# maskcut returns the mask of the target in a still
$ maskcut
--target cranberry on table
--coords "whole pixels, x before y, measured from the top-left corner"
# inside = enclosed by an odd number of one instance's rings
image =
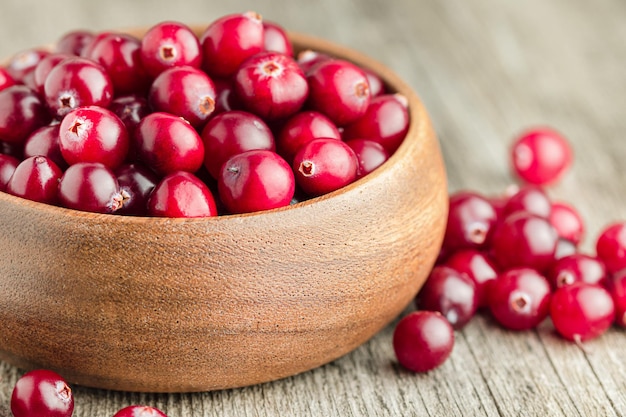
[[[120,190],[118,182],[113,172],[103,164],[92,162],[82,162],[71,165],[64,173],[59,182],[58,192],[60,204],[64,207],[84,211],[99,213],[114,213],[123,206],[128,196],[124,190]]]
[[[141,41],[140,54],[143,66],[150,76],[155,77],[166,69],[178,66],[188,66],[199,68],[202,61],[202,56],[199,41],[197,37],[191,29],[186,25],[178,22],[170,21],[165,21],[152,26],[144,35]]]
[[[158,183],[152,192],[148,201],[148,213],[150,216],[163,217],[183,217],[187,218],[202,217],[209,217],[217,215],[217,207],[213,195],[205,183],[191,173],[182,171],[177,171],[166,176]]]
[[[618,221],[605,226],[600,232],[596,241],[596,251],[597,255],[605,264],[609,272],[613,273],[626,268],[626,222]]]
[[[531,185],[524,185],[507,200],[502,210],[502,218],[519,211],[523,211],[537,215],[545,218],[549,218],[552,210],[552,203],[545,190],[539,186]]]
[[[356,154],[358,161],[358,170],[357,177],[360,178],[370,173],[380,166],[389,159],[389,154],[380,143],[369,139],[353,139],[345,141],[345,142]]]
[[[13,389],[10,402],[11,410],[14,417],[32,417],[36,416],[57,417],[71,417],[74,407],[74,400],[71,388],[62,377],[53,371],[41,369],[37,369],[26,373],[18,379]]]
[[[287,56],[293,57],[293,47],[284,28],[275,22],[269,22],[263,19],[264,39],[264,50],[281,53]]]
[[[556,260],[551,267],[547,275],[553,289],[566,285],[570,285],[576,282],[584,282],[606,286],[608,285],[608,277],[605,264],[595,256],[588,255],[581,253],[576,253]]]
[[[449,208],[447,221],[447,225],[444,237],[443,246],[447,251],[453,251],[459,249],[479,249],[484,248],[488,245],[498,219],[496,210],[488,199],[484,196],[477,192],[471,191],[460,191],[453,194],[449,197]]]
[[[411,371],[421,373],[430,371],[443,364],[452,352],[454,344],[454,331],[447,319],[437,312],[427,311],[415,311],[403,317],[397,324],[394,330],[392,342],[397,361],[405,368]]]
[[[276,144],[277,152],[282,156],[290,163],[292,164],[293,158],[299,149],[305,144],[316,138],[334,138],[338,140],[342,139],[341,134],[335,124],[327,117],[319,112],[311,111],[302,111],[288,118],[281,128],[276,138]]]
[[[20,162],[7,184],[6,189],[7,193],[31,200],[54,205],[58,199],[58,184],[63,172],[52,160],[44,156],[39,155],[27,158]]]
[[[160,410],[156,408],[150,406],[140,405],[131,405],[121,409],[112,416],[115,417],[167,417],[167,415]]]
[[[554,202],[553,201],[549,218],[550,222],[555,228],[560,237],[561,238],[570,241],[575,245],[578,245],[581,241],[585,232],[585,226],[580,214],[572,205],[561,202]]]
[[[462,249],[454,252],[445,260],[444,265],[452,268],[459,272],[466,274],[474,283],[476,292],[478,308],[488,306],[488,294],[490,286],[497,277],[499,273],[496,266],[490,257],[484,252],[473,249]]]
[[[6,191],[6,186],[13,173],[20,162],[17,158],[7,155],[0,153],[0,191]]]
[[[47,110],[45,105],[34,91],[23,85],[15,85],[0,91],[0,137],[2,141],[11,144],[22,144],[33,131],[43,126],[48,124],[51,118]]]
[[[622,328],[626,328],[626,269],[613,273],[608,282],[607,287],[614,301],[615,313],[615,324]]]

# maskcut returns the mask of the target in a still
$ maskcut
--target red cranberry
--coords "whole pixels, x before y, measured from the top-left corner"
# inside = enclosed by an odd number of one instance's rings
[[[0,154],[11,156],[19,160],[23,159],[23,143],[11,143],[0,141]]]
[[[498,275],[498,271],[493,261],[483,252],[472,249],[463,249],[452,253],[443,264],[465,274],[474,282],[476,293],[478,308],[488,306],[488,296],[489,288]]]
[[[144,117],[151,113],[150,107],[146,98],[140,95],[127,95],[115,97],[108,108],[123,122],[131,138],[137,126]]]
[[[170,21],[166,21],[157,24],[150,28],[143,37],[141,43],[141,59],[146,70],[153,78],[166,69],[177,66],[188,66],[199,68],[202,60],[201,50],[198,38],[190,28],[182,23]]]
[[[113,417],[167,417],[167,415],[160,410],[156,408],[150,406],[140,405],[132,405],[123,408],[118,411]]]
[[[544,185],[556,182],[563,174],[571,164],[572,152],[567,141],[560,133],[548,128],[538,128],[524,132],[515,139],[512,148],[512,166],[515,173],[524,181],[531,184]]]
[[[303,111],[294,115],[287,120],[280,130],[276,138],[276,144],[277,152],[282,156],[291,164],[293,158],[301,146],[317,138],[334,138],[340,140],[341,136],[340,132],[333,122],[324,115],[318,112],[310,111]]]
[[[334,58],[324,53],[308,49],[299,52],[296,58],[296,61],[306,75],[318,64]]]
[[[497,220],[497,215],[495,210],[488,199],[478,193],[469,191],[460,191],[451,195],[449,199],[449,206],[447,224],[443,245],[446,249],[452,251],[463,248],[472,249],[479,249],[487,246],[491,237],[493,230]]]
[[[400,94],[386,94],[372,98],[369,106],[365,114],[354,122],[344,127],[343,136],[343,140],[358,139],[370,139],[380,143],[386,149],[389,154],[393,154],[400,145],[405,137],[409,127],[408,101],[406,97]]]
[[[70,166],[65,172],[61,178],[59,184],[59,199],[62,206],[68,208],[90,212],[103,213],[114,213],[123,206],[128,196],[123,190],[120,190],[119,185],[115,176],[111,170],[101,163],[87,162],[81,162]]]
[[[16,84],[15,80],[12,77],[9,73],[7,69],[3,67],[0,67],[0,91],[4,90],[4,89]]]
[[[606,226],[600,233],[596,242],[596,249],[597,255],[605,264],[610,273],[616,272],[626,268],[626,222],[616,222]]]
[[[370,93],[372,97],[376,97],[380,95],[385,94],[386,92],[385,86],[383,81],[378,74],[367,68],[362,68],[367,77],[370,89]]]
[[[352,139],[345,142],[356,154],[358,161],[358,170],[357,177],[360,178],[370,173],[387,161],[389,154],[379,142],[367,139]]]
[[[596,257],[580,253],[576,253],[556,260],[548,272],[547,277],[554,289],[566,285],[570,285],[576,282],[584,282],[606,286],[607,284],[607,272],[604,263]]]
[[[58,52],[77,56],[81,56],[84,48],[94,40],[95,36],[92,31],[84,30],[73,30],[63,35],[57,42],[54,49]]]
[[[51,160],[44,156],[33,156],[24,160],[17,166],[6,187],[6,192],[20,197],[39,202],[50,204],[56,204],[59,180],[63,173],[59,167]]]
[[[289,205],[294,195],[295,187],[294,175],[288,163],[273,151],[265,150],[251,150],[232,157],[223,164],[218,181],[219,197],[230,213],[241,213],[261,211]]]
[[[71,388],[63,378],[53,371],[41,369],[37,369],[28,372],[18,379],[13,389],[10,402],[12,413],[14,417],[31,417],[35,416],[58,417],[71,417],[74,407],[74,400]]]
[[[4,192],[8,183],[16,168],[20,162],[18,159],[11,156],[0,153],[0,192]]]
[[[332,192],[353,182],[357,178],[358,162],[356,155],[352,149],[343,142],[332,138],[317,138],[302,146],[294,158],[292,166],[298,186],[308,195],[317,196]]]
[[[59,146],[64,159],[70,165],[79,162],[100,162],[112,169],[118,167],[126,158],[129,147],[129,138],[125,125],[112,111],[96,106],[88,106],[74,109],[65,116],[60,124],[59,135]]]
[[[202,126],[215,111],[216,87],[212,80],[203,72],[196,68],[186,66],[171,68],[161,72],[150,87],[149,96],[149,102],[153,109],[157,111],[170,113],[184,118],[193,126],[197,128]]]
[[[261,16],[254,12],[247,12],[242,14],[233,14],[224,16],[211,23],[200,37],[203,54],[203,68],[209,75],[217,77],[225,77],[233,75],[237,70],[244,60],[264,50],[264,30]]]
[[[520,188],[514,195],[510,196],[503,208],[503,218],[518,211],[525,211],[545,218],[549,218],[552,206],[552,202],[542,187],[531,185],[527,185]]]
[[[554,259],[558,240],[558,235],[547,219],[521,210],[509,216],[503,221],[499,223],[494,232],[491,245],[495,262],[503,269],[518,267],[529,267],[543,273],[550,266]]]
[[[205,148],[205,155],[204,164],[212,177],[217,179],[223,163],[231,157],[245,151],[258,149],[275,150],[274,138],[270,129],[262,119],[250,113],[242,111],[231,111],[219,114],[212,118],[204,127],[201,134]]]
[[[307,74],[307,79],[309,83],[309,104],[312,109],[325,114],[338,126],[343,126],[353,122],[365,115],[371,100],[368,81],[364,72],[354,64],[337,59],[323,61],[313,67]]]
[[[61,117],[78,107],[94,105],[107,108],[113,97],[113,85],[109,76],[103,67],[88,59],[75,57],[67,59],[54,67],[49,73],[44,85],[45,100],[50,108],[57,116]]]
[[[264,35],[264,50],[281,53],[287,56],[293,57],[294,53],[292,44],[288,37],[286,32],[283,27],[273,22],[263,21]]]
[[[491,313],[497,322],[507,329],[516,330],[526,330],[534,328],[540,324],[549,314],[551,289],[547,279],[532,268],[513,268],[501,274],[491,283],[489,291],[489,306]]]
[[[560,238],[567,240],[577,245],[581,242],[585,229],[581,216],[575,208],[568,204],[559,202],[553,202],[549,218],[551,224],[555,227]]]
[[[557,332],[566,339],[579,342],[595,338],[604,333],[613,323],[615,316],[615,308],[613,300],[609,292],[599,285],[582,282],[560,287],[554,292],[551,303],[550,316]]]
[[[623,328],[626,327],[626,269],[617,272],[612,275],[608,282],[608,288],[614,302],[615,310],[615,324]]]
[[[150,196],[148,203],[148,214],[152,216],[163,217],[208,217],[217,215],[217,208],[213,195],[207,186],[199,178],[188,172],[178,171],[165,176],[156,186]]]
[[[134,215],[142,216],[147,214],[147,203],[151,193],[160,179],[148,168],[140,164],[125,164],[118,168],[115,173],[120,189],[125,191],[128,195],[127,201],[124,204],[115,214]]]
[[[460,329],[466,325],[474,315],[478,307],[477,298],[476,287],[474,283],[467,275],[447,266],[435,266],[431,272],[427,280],[416,297],[415,304],[418,310],[439,311],[450,323],[454,329]]]
[[[578,249],[577,245],[567,239],[559,238],[557,244],[554,257],[556,261],[557,260],[562,258],[568,256],[578,253]]]
[[[42,49],[28,49],[15,54],[10,60],[6,68],[13,80],[27,84],[28,77],[33,75],[32,73],[40,61],[51,53],[50,52]]]
[[[234,90],[234,84],[232,78],[217,78],[213,79],[216,89],[216,100],[214,114],[215,115],[228,111],[236,110],[242,108],[238,98]]]
[[[297,112],[303,105],[308,95],[308,86],[306,78],[298,65],[291,57],[275,52],[262,52],[247,59],[243,62],[235,74],[234,83],[235,90],[244,107],[251,112],[267,120],[274,120],[291,116]]]
[[[157,112],[147,115],[139,124],[135,132],[135,148],[138,158],[160,175],[166,175],[178,171],[196,172],[202,165],[205,151],[202,139],[195,129],[185,120],[172,114],[161,112]]]
[[[44,87],[45,81],[48,75],[53,68],[60,63],[72,55],[60,53],[53,53],[41,59],[33,71],[33,76],[34,90],[39,94],[44,94]]]
[[[439,312],[423,311],[417,311],[404,316],[395,327],[393,335],[393,347],[398,362],[407,369],[414,372],[427,372],[434,369],[443,364],[452,352],[454,344],[454,331],[449,322]]]
[[[34,91],[27,87],[22,85],[15,85],[0,91],[0,138],[5,142],[12,144],[22,144],[32,132],[42,126],[46,125],[50,121],[50,117],[45,105]]]

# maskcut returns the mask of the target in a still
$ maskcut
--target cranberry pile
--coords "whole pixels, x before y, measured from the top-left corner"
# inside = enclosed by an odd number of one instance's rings
[[[199,37],[185,24],[168,20],[152,26],[141,39],[125,33],[73,31],[59,39],[52,50],[35,48],[15,55],[5,67],[0,67],[0,191],[40,202],[90,212],[169,217],[201,217],[273,209],[339,189],[374,170],[389,158],[405,137],[409,124],[408,101],[403,95],[388,91],[378,75],[353,63],[315,50],[295,51],[282,26],[264,20],[254,12],[224,16],[210,23]]]
[[[595,242],[596,253],[586,253],[579,248],[586,229],[580,215],[572,205],[551,199],[548,188],[558,181],[572,164],[572,150],[563,135],[553,129],[541,127],[527,130],[514,139],[511,149],[511,169],[519,181],[502,195],[488,196],[476,191],[457,191],[450,196],[448,221],[442,249],[436,264],[415,300],[416,310],[401,319],[394,331],[393,344],[398,362],[411,371],[424,372],[435,368],[445,361],[453,349],[454,331],[465,326],[478,311],[483,311],[504,328],[516,331],[532,329],[549,319],[559,335],[578,344],[601,335],[614,324],[626,328],[626,222],[613,222],[601,230]]]

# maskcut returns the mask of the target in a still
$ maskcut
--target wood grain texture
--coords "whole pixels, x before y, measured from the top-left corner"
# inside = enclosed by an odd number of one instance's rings
[[[441,140],[451,190],[475,188],[496,194],[512,181],[505,158],[512,135],[532,124],[549,124],[563,131],[572,141],[576,159],[572,170],[551,193],[554,198],[576,203],[589,227],[583,248],[593,250],[593,239],[604,224],[614,219],[626,219],[626,194],[624,186],[626,78],[622,63],[626,62],[626,5],[621,0],[533,0],[522,2],[443,0],[320,0],[312,2],[280,2],[276,0],[216,2],[196,1],[176,2],[139,0],[135,1],[82,2],[77,0],[46,2],[4,0],[0,17],[0,56],[6,56],[17,49],[48,42],[68,29],[83,26],[95,29],[148,25],[166,17],[199,24],[231,11],[253,9],[293,30],[327,38],[367,53],[392,68],[419,93],[429,112]],[[140,402],[156,405],[172,416],[399,416],[425,415],[430,416],[626,416],[626,367],[624,359],[625,334],[617,329],[586,345],[585,351],[556,337],[549,321],[535,332],[513,333],[502,330],[486,317],[479,316],[458,334],[452,356],[441,368],[427,375],[410,375],[395,364],[390,344],[393,325],[385,327],[377,336],[350,354],[318,369],[278,381],[246,388],[194,394],[137,394],[76,388],[76,416],[109,417],[123,405]],[[22,370],[3,363],[0,367],[0,416],[6,416],[11,387]]]

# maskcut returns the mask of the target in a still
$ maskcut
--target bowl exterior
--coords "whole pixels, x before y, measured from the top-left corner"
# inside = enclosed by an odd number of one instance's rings
[[[292,34],[296,47],[315,49],[344,57],[379,72],[390,87],[409,98],[411,128],[405,141],[389,161],[373,173],[340,191],[286,208],[246,215],[201,219],[165,219],[126,217],[78,212],[30,202],[0,192],[0,358],[23,368],[43,367],[57,371],[73,383],[105,389],[152,392],[193,392],[245,386],[294,375],[334,360],[364,343],[405,309],[427,277],[440,248],[448,211],[445,173],[438,143],[426,111],[415,94],[389,70],[359,54],[313,38]]]

